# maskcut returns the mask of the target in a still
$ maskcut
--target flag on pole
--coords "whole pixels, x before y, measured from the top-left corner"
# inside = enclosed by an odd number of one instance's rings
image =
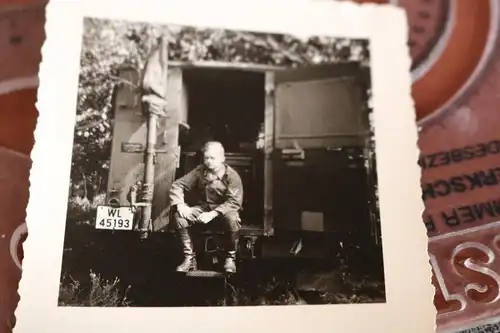
[[[143,111],[148,114],[153,113],[159,116],[166,116],[167,98],[167,81],[168,59],[168,42],[165,37],[160,37],[158,45],[152,50],[146,62],[143,72],[141,83],[141,100],[145,106]]]

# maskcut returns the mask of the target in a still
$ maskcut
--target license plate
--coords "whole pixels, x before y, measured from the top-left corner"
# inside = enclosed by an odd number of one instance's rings
[[[97,206],[96,223],[96,229],[115,230],[132,230],[133,224],[133,213],[130,207],[119,207]]]

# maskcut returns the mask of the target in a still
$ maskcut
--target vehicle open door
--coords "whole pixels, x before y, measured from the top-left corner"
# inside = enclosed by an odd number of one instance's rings
[[[368,208],[365,215],[360,213],[366,205],[366,184],[366,166],[363,150],[370,128],[362,90],[360,65],[355,63],[340,64],[288,69],[269,74],[267,85],[268,97],[272,95],[272,102],[268,102],[268,109],[274,109],[272,121],[267,118],[267,134],[273,130],[273,151],[268,153],[266,180],[266,206],[272,209],[273,221],[267,221],[267,226],[272,222],[273,230],[324,232],[352,231],[359,228],[371,229]]]
[[[143,181],[144,173],[145,152],[147,135],[147,117],[142,110],[139,92],[137,88],[139,80],[139,72],[133,69],[125,69],[120,72],[120,77],[131,84],[123,84],[115,89],[113,107],[114,114],[112,134],[112,143],[107,198],[107,204],[118,207],[123,207],[124,213],[131,204],[131,195],[136,184]],[[155,165],[152,222],[148,229],[152,231],[165,230],[169,222],[168,192],[175,177],[179,155],[178,146],[179,124],[185,117],[185,105],[183,95],[182,74],[179,68],[168,68],[168,107],[176,112],[176,119],[168,118],[159,118],[156,130],[157,137],[156,154],[154,161]],[[135,214],[135,228],[137,228],[137,220],[141,214]],[[135,199],[140,201],[140,196]]]

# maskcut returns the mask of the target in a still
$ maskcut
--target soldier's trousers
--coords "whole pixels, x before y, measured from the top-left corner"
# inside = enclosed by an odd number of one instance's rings
[[[241,222],[240,218],[239,213],[234,211],[230,211],[224,215],[216,217],[216,218],[205,225],[209,228],[212,229],[212,228],[223,231],[236,232],[241,229]],[[195,224],[203,224],[197,221],[198,216],[204,212],[208,212],[209,211],[200,206],[191,207],[193,213],[187,218],[182,218],[178,212],[175,213],[174,218],[174,226],[176,230],[188,228]]]

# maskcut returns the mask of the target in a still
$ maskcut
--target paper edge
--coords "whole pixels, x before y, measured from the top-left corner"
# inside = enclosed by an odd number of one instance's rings
[[[350,7],[355,8],[363,7],[365,12],[376,10],[381,14],[389,15],[392,20],[401,19],[403,15],[406,23],[406,13],[399,8],[396,8],[391,5],[369,4],[343,3],[341,4],[337,3],[335,4],[329,4],[325,7],[339,8],[341,6],[346,8]],[[36,169],[40,166],[40,160],[44,157],[37,155],[44,151],[41,150],[43,143],[42,135],[44,134],[40,125],[46,120],[42,112],[38,118],[35,131],[35,143],[31,155],[33,165],[32,170],[36,172],[30,174],[30,194],[33,187],[31,184],[36,183],[37,177]],[[46,43],[50,36],[46,36],[42,49],[41,48],[42,58],[39,74],[37,78],[47,77],[51,76],[49,70],[51,69],[44,60],[45,56],[53,45]],[[22,310],[23,302],[22,296],[23,290],[28,289],[23,281],[27,282],[22,278],[19,284],[18,292],[21,299],[15,312],[16,316]],[[44,101],[44,87],[45,89],[44,81],[41,80],[38,90],[38,96],[36,106],[39,111],[40,109],[41,101]],[[30,251],[25,251],[24,261],[26,266],[32,266],[32,261],[36,260],[33,255],[35,253]],[[414,139],[416,149],[415,154],[415,167],[418,167],[417,161],[420,150],[418,144],[418,139],[416,136],[410,138]],[[36,200],[31,195],[26,212],[31,216],[35,214],[29,212]],[[423,223],[421,226],[421,243],[425,238],[426,247],[427,248],[428,241]],[[53,6],[59,1],[50,1],[46,7],[46,13]],[[410,67],[411,63],[406,59],[408,63],[408,72],[407,74],[410,82],[409,89],[411,86],[411,78]],[[25,243],[28,247],[34,243],[33,236],[27,239]],[[421,206],[421,211],[423,216],[425,209],[422,201]],[[418,133],[417,125],[415,121],[414,135]],[[376,145],[377,156],[379,156],[380,145]],[[377,78],[373,76],[373,66],[372,69],[372,85]],[[381,7],[385,7],[385,14],[380,9]],[[24,268],[25,272],[29,272],[30,268]],[[411,90],[408,90],[408,93],[411,97]],[[429,274],[431,271],[431,267],[429,264]],[[432,277],[430,273],[428,278]],[[347,37],[350,38],[358,38],[356,37]],[[376,133],[374,137],[378,137]],[[405,28],[405,35],[407,31]],[[422,172],[420,168],[420,175]],[[93,1],[87,1],[90,3]],[[47,26],[47,22],[44,24]],[[31,220],[29,217],[27,220]]]

